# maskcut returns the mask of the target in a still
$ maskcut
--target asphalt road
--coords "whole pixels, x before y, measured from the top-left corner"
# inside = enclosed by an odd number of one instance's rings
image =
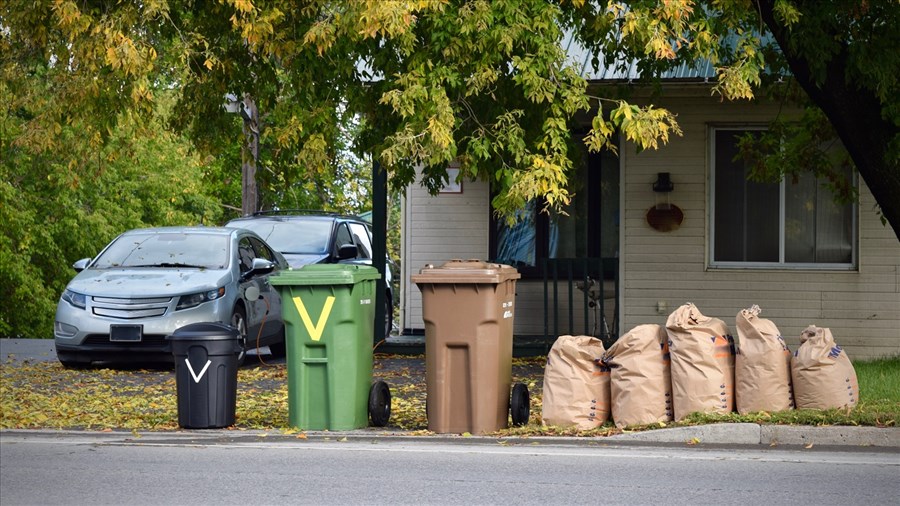
[[[17,361],[29,360],[30,361],[55,361],[57,358],[53,339],[18,339],[0,338],[0,363],[5,362],[8,360]]]
[[[63,437],[53,432],[14,432],[0,433],[0,501],[3,505],[156,504],[200,505],[257,504],[572,504],[793,504],[802,505],[893,504],[900,495],[900,457],[893,452],[720,448],[506,444],[439,440],[407,442],[389,439],[268,441],[252,437],[223,440],[198,439],[191,444],[190,437],[154,436],[139,438],[90,434]]]

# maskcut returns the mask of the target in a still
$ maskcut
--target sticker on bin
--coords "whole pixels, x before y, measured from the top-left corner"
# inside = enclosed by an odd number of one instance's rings
[[[512,309],[513,305],[513,301],[506,301],[502,303],[502,308],[504,309],[503,318],[506,319],[511,318],[513,317],[513,313]]]
[[[360,301],[360,305],[370,305],[372,304],[372,300],[370,299],[361,299]]]
[[[313,341],[318,341],[320,340],[335,300],[335,296],[327,296],[322,311],[319,316],[317,324],[313,325],[312,320],[302,300],[299,296],[294,296],[293,301],[299,313],[305,327]]]

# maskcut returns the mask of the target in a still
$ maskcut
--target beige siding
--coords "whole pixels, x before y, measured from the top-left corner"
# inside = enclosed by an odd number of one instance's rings
[[[764,311],[761,315],[774,321],[793,350],[799,343],[799,333],[809,324],[830,327],[838,342],[853,359],[900,354],[900,246],[891,230],[882,226],[878,217],[872,210],[874,201],[866,187],[862,184],[859,211],[859,271],[707,269],[708,234],[708,129],[711,124],[760,124],[778,112],[776,108],[743,103],[720,102],[713,98],[687,96],[660,104],[676,113],[685,136],[672,139],[663,149],[636,154],[633,146],[624,146],[621,153],[624,166],[623,191],[624,241],[621,245],[623,306],[622,332],[642,323],[665,323],[668,313],[687,301],[694,302],[704,314],[721,318],[734,330],[734,318],[741,309],[758,303]],[[666,234],[655,231],[645,221],[645,213],[656,201],[650,186],[659,171],[669,171],[676,188],[669,198],[685,212],[684,224],[677,230]],[[664,311],[656,310],[660,301],[666,306]]]
[[[465,181],[461,193],[430,195],[420,184],[412,185],[407,190],[404,202],[404,226],[403,276],[401,282],[402,314],[402,329],[423,329],[421,293],[416,285],[410,282],[410,276],[416,274],[427,264],[440,265],[453,258],[472,259],[487,259],[489,244],[489,188],[488,183]]]
[[[762,316],[774,321],[793,350],[797,347],[799,334],[809,323],[829,328],[853,360],[900,354],[900,245],[891,229],[883,226],[873,209],[874,201],[866,186],[861,184],[858,226],[858,271],[708,269],[708,134],[710,125],[762,125],[777,114],[784,114],[778,107],[744,102],[721,102],[705,88],[695,87],[667,92],[668,99],[656,103],[675,112],[685,135],[671,138],[667,146],[637,154],[633,145],[625,144],[620,151],[622,170],[620,197],[622,204],[620,251],[620,334],[642,323],[664,323],[669,313],[685,302],[694,302],[704,314],[721,318],[734,330],[734,318],[740,310],[757,303],[763,310]],[[463,194],[430,196],[416,184],[407,193],[404,229],[405,328],[422,329],[421,300],[419,289],[407,281],[427,263],[439,264],[451,258],[486,258],[488,254],[489,196],[487,184],[466,182]],[[684,211],[685,219],[680,229],[666,233],[655,232],[645,221],[646,211],[657,202],[651,186],[658,172],[669,172],[676,187],[669,200]],[[542,281],[519,281],[517,288],[514,332],[518,335],[542,335],[544,331],[544,298]],[[576,329],[584,328],[580,292],[575,291]],[[560,290],[564,310],[568,295]]]

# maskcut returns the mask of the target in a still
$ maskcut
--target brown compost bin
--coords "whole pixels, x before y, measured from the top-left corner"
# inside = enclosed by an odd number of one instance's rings
[[[474,260],[455,259],[437,267],[428,265],[412,278],[422,293],[423,317],[425,328],[427,413],[428,430],[439,433],[488,433],[507,427],[510,408],[513,412],[513,424],[522,424],[528,420],[528,394],[523,385],[517,385],[510,400],[515,281],[521,277],[517,270],[510,266]]]

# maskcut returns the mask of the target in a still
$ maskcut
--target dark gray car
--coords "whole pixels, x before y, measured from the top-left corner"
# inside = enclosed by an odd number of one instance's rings
[[[283,255],[292,268],[298,268],[308,264],[323,263],[344,263],[372,265],[372,236],[371,225],[360,217],[324,212],[286,210],[282,211],[258,212],[253,215],[232,220],[227,223],[227,227],[240,227],[254,231],[275,249]],[[393,297],[393,263],[388,259],[385,268],[386,291],[385,296],[385,319],[384,336],[389,335],[392,329]]]

